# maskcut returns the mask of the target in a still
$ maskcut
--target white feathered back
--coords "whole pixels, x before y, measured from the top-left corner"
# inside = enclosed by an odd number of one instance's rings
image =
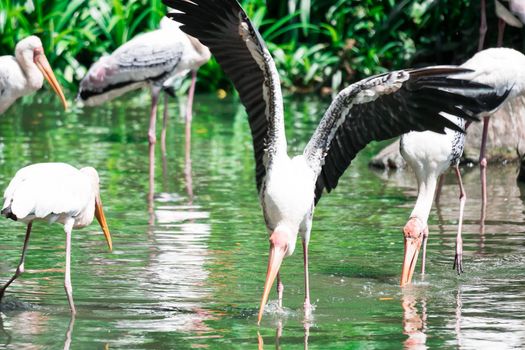
[[[20,169],[11,181],[4,194],[4,202],[2,210],[10,206],[11,212],[21,221],[29,220],[37,218],[55,220],[61,215],[76,216],[92,202],[94,208],[94,198],[95,190],[92,185],[92,181],[88,175],[72,166],[64,163],[38,163]]]

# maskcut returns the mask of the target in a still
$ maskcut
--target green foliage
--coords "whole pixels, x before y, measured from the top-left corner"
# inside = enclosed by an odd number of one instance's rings
[[[242,5],[267,42],[281,74],[284,87],[296,91],[338,90],[343,85],[372,74],[415,65],[439,63],[443,64],[458,63],[475,52],[479,25],[479,2],[471,0],[382,0],[297,0],[281,1],[243,0]],[[165,9],[160,0],[142,0],[126,2],[122,0],[0,0],[0,54],[12,54],[16,42],[26,36],[34,33],[42,39],[52,65],[63,84],[73,91],[89,66],[104,53],[110,52],[139,33],[157,28]],[[232,88],[218,65],[214,60],[200,70],[199,80],[206,83],[201,88],[213,90]],[[489,26],[488,43],[495,42],[495,22],[493,4],[489,1],[487,10]],[[507,46],[522,46],[522,41],[519,30],[508,28],[506,34]]]

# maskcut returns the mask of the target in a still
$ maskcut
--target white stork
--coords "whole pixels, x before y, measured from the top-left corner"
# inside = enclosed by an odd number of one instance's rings
[[[427,223],[434,197],[438,178],[452,165],[458,180],[460,195],[460,208],[454,265],[458,273],[463,272],[462,265],[462,244],[461,233],[464,207],[466,199],[466,194],[462,182],[459,166],[459,161],[464,149],[465,133],[447,128],[445,134],[436,133],[431,131],[419,132],[411,132],[401,136],[400,149],[402,156],[415,173],[418,185],[418,195],[416,203],[408,221],[403,230],[405,239],[405,254],[402,269],[401,282],[402,286],[411,282],[417,259],[420,246],[423,244],[422,271],[424,275],[426,256],[426,245],[429,233]],[[453,116],[448,116],[463,128],[465,122],[461,119]],[[412,237],[421,237],[422,242]]]
[[[6,289],[18,276],[24,272],[24,263],[32,226],[34,220],[48,221],[50,223],[57,222],[63,224],[66,235],[66,248],[65,289],[71,311],[74,315],[76,311],[73,300],[70,272],[71,258],[71,234],[73,228],[80,228],[90,225],[95,215],[100,224],[111,252],[112,249],[112,241],[103,210],[99,192],[99,177],[97,171],[91,167],[86,167],[79,170],[72,166],[64,163],[37,163],[18,170],[6,189],[1,214],[15,221],[21,221],[27,224],[27,228],[21,258],[15,274],[0,290],[0,302]]]
[[[335,188],[340,177],[358,152],[371,141],[391,138],[411,130],[444,132],[444,127],[460,130],[454,123],[439,115],[441,111],[469,119],[482,111],[494,108],[503,99],[488,87],[465,80],[450,79],[452,75],[467,71],[457,67],[432,67],[414,70],[401,70],[372,77],[351,85],[340,92],[327,110],[302,154],[292,158],[288,156],[284,124],[283,103],[278,73],[273,60],[263,40],[237,1],[233,0],[164,0],[165,4],[182,12],[167,15],[183,25],[182,30],[198,39],[209,48],[234,84],[247,111],[252,134],[256,166],[256,182],[269,236],[270,248],[266,280],[258,317],[260,323],[271,287],[276,277],[279,300],[281,304],[283,288],[279,276],[279,270],[284,257],[290,256],[294,252],[298,233],[301,237],[304,255],[305,299],[305,312],[310,310],[308,267],[308,247],[314,209],[324,189],[330,191]]]
[[[37,36],[30,36],[18,42],[15,48],[15,56],[0,56],[0,114],[4,113],[18,98],[36,91],[42,87],[44,78],[47,80],[55,92],[60,98],[66,110],[67,108],[67,103],[61,88],[54,74],[44,53],[42,42]]]
[[[422,273],[425,269],[426,241],[428,234],[427,220],[430,212],[436,187],[436,179],[450,166],[454,166],[458,180],[460,192],[460,208],[454,265],[458,273],[463,272],[462,261],[462,245],[461,228],[466,195],[461,181],[461,177],[457,164],[462,154],[465,140],[464,134],[448,129],[447,134],[443,135],[430,132],[412,132],[402,136],[400,146],[403,157],[415,172],[418,183],[418,196],[416,204],[404,229],[405,239],[405,258],[402,271],[401,285],[410,283],[417,258],[417,252],[416,247],[422,244],[412,240],[415,246],[407,246],[407,238],[421,236],[423,244]],[[486,180],[486,141],[490,115],[507,103],[513,103],[515,97],[525,95],[525,70],[519,67],[525,67],[525,55],[515,50],[507,48],[492,48],[478,52],[461,66],[474,71],[460,77],[493,87],[502,96],[506,96],[505,102],[491,111],[487,111],[482,114],[484,122],[480,154],[480,159],[482,194],[483,204],[487,201]]]
[[[185,75],[191,70],[192,80],[189,92],[186,114],[186,136],[189,137],[192,114],[192,108],[196,79],[196,73],[199,67],[207,62],[211,56],[209,50],[197,40],[181,31],[179,24],[164,17],[160,24],[160,29],[139,35],[121,46],[110,55],[101,57],[98,61],[93,64],[81,82],[78,94],[78,99],[88,106],[94,106],[120,96],[129,91],[149,86],[151,90],[151,109],[148,135],[150,163],[149,167],[150,179],[150,190],[153,191],[154,166],[154,148],[156,141],[156,118],[159,95],[162,90],[172,94],[174,80]],[[165,153],[165,141],[167,117],[167,96],[165,94],[163,127],[161,135],[161,142],[162,152]]]

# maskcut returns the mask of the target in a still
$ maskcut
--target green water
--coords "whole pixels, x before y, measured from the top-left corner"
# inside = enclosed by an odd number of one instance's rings
[[[414,178],[406,172],[387,174],[372,172],[366,162],[382,145],[373,145],[360,154],[341,180],[337,190],[322,199],[316,211],[310,247],[311,296],[315,309],[312,319],[305,323],[302,315],[303,291],[302,258],[299,250],[282,265],[285,312],[276,312],[274,291],[260,328],[255,322],[265,276],[268,250],[267,237],[255,188],[251,140],[243,110],[235,99],[218,100],[215,96],[196,96],[191,145],[191,179],[185,175],[184,124],[180,116],[184,101],[172,101],[166,160],[157,150],[155,199],[148,211],[148,165],[146,132],[149,97],[139,94],[96,109],[74,109],[64,114],[55,99],[49,105],[36,98],[19,103],[0,118],[0,189],[4,189],[17,169],[33,162],[57,161],[97,167],[101,178],[101,194],[114,242],[114,253],[109,253],[97,224],[73,232],[72,281],[78,314],[72,323],[63,287],[65,248],[65,237],[61,226],[35,222],[24,274],[8,289],[7,296],[30,304],[29,310],[0,312],[0,349],[255,349],[403,349],[512,349],[525,347],[525,234],[523,197],[515,181],[515,166],[488,169],[490,202],[484,227],[479,224],[480,211],[478,169],[464,169],[468,197],[464,229],[464,274],[458,277],[452,269],[458,205],[454,176],[449,175],[438,207],[432,210],[426,276],[415,275],[415,285],[402,289],[398,285],[403,250],[402,229],[415,200]],[[292,153],[303,148],[327,103],[313,99],[287,100],[286,124]],[[24,224],[4,219],[0,221],[0,282],[10,278],[18,262],[24,235]]]

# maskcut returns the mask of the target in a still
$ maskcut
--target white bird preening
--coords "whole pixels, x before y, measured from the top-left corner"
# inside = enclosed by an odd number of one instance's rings
[[[44,53],[42,42],[37,36],[30,36],[18,42],[15,48],[15,56],[0,56],[0,114],[4,113],[18,98],[34,92],[38,90],[42,87],[44,78],[47,80],[55,92],[60,98],[66,110],[67,108],[67,102],[60,86],[54,74]]]
[[[165,4],[182,12],[167,15],[183,24],[182,30],[197,38],[209,48],[226,73],[232,80],[247,111],[253,139],[256,168],[256,181],[270,242],[270,251],[265,285],[258,316],[260,322],[270,290],[277,277],[278,300],[281,305],[283,287],[278,273],[283,259],[294,252],[298,233],[302,237],[305,279],[305,312],[310,310],[308,267],[308,247],[314,209],[324,190],[330,191],[336,187],[339,179],[357,153],[373,140],[383,140],[414,130],[431,130],[444,133],[444,127],[460,130],[454,123],[439,115],[441,111],[472,120],[478,112],[494,108],[502,99],[491,88],[464,80],[451,79],[452,75],[467,71],[456,67],[433,67],[392,72],[372,77],[351,85],[340,92],[329,107],[302,154],[292,158],[288,156],[284,125],[283,103],[278,73],[273,60],[263,40],[237,1],[233,0],[163,0]]]
[[[441,134],[429,131],[423,132],[411,132],[401,136],[400,149],[402,156],[415,173],[418,185],[418,197],[414,208],[404,229],[404,257],[400,284],[402,286],[411,282],[421,244],[423,246],[422,267],[422,275],[425,271],[426,251],[426,245],[429,233],[428,228],[428,219],[434,198],[438,178],[452,165],[458,180],[460,195],[460,206],[454,265],[458,273],[463,272],[462,265],[462,239],[461,235],[463,214],[466,198],[466,194],[462,182],[459,166],[459,161],[464,149],[465,137],[464,133],[446,128],[446,134]],[[462,119],[452,116],[448,116],[463,128],[464,124]]]
[[[150,191],[153,191],[154,165],[154,159],[156,139],[156,119],[159,96],[162,90],[172,94],[174,80],[185,75],[191,70],[192,79],[188,97],[185,120],[186,124],[186,139],[189,140],[191,128],[192,109],[196,80],[196,73],[199,67],[206,63],[211,56],[209,50],[196,39],[181,32],[179,24],[164,17],[160,24],[160,29],[139,35],[121,46],[110,55],[101,57],[98,61],[93,64],[81,82],[78,94],[78,98],[89,106],[94,106],[115,98],[129,91],[149,86],[151,90],[151,105],[148,135],[150,163],[149,167],[150,181]],[[161,136],[161,142],[162,152],[165,153],[165,141],[167,121],[167,95],[165,95],[163,125]]]
[[[46,221],[50,223],[57,222],[63,224],[66,235],[66,250],[65,289],[71,311],[74,315],[76,311],[73,299],[70,273],[71,257],[71,236],[73,228],[81,228],[91,224],[95,215],[103,231],[110,250],[112,250],[112,239],[106,222],[99,191],[99,177],[97,171],[91,167],[86,167],[79,170],[72,166],[64,163],[38,163],[23,168],[19,170],[9,184],[4,194],[4,203],[2,207],[1,214],[16,221],[21,221],[27,224],[27,228],[21,258],[15,274],[0,290],[0,302],[6,289],[24,270],[24,263],[33,221],[37,220]]]
[[[412,132],[401,137],[401,152],[404,158],[414,171],[418,182],[418,196],[416,204],[404,229],[405,241],[405,254],[402,271],[401,285],[410,283],[416,263],[420,245],[423,244],[422,273],[425,269],[426,248],[426,241],[428,234],[427,220],[430,212],[436,188],[437,177],[443,173],[450,166],[454,166],[460,190],[460,206],[454,263],[453,267],[459,273],[463,272],[462,255],[462,229],[463,211],[466,199],[466,194],[462,185],[461,176],[457,163],[462,154],[465,140],[464,134],[447,129],[447,133],[443,135],[431,132]],[[482,113],[484,122],[480,154],[480,162],[483,206],[487,199],[486,182],[486,141],[490,115],[507,103],[513,103],[515,97],[525,95],[525,60],[525,56],[516,50],[505,48],[491,48],[477,53],[460,67],[474,70],[461,77],[466,78],[475,82],[491,86],[499,93],[507,96],[503,103],[494,110]],[[422,243],[410,237],[422,237]],[[408,242],[412,244],[407,246]]]

